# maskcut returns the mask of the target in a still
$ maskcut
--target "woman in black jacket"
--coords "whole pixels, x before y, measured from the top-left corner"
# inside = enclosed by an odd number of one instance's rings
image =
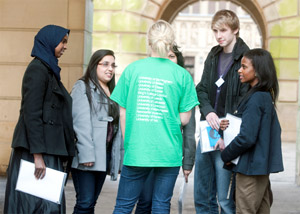
[[[272,203],[272,195],[269,178],[269,174],[283,171],[283,166],[281,146],[281,130],[277,115],[275,108],[275,103],[277,99],[279,90],[275,66],[272,57],[268,51],[261,49],[254,49],[245,53],[241,63],[241,67],[238,72],[242,83],[248,83],[252,87],[245,96],[238,108],[236,115],[242,117],[242,123],[240,128],[240,132],[225,149],[221,154],[221,156],[226,168],[236,172],[236,214],[261,213],[265,214],[270,213],[270,207]],[[227,127],[229,121],[223,120],[220,124],[221,129]],[[230,162],[238,157],[240,158],[236,166]]]
[[[62,56],[67,47],[68,38],[70,30],[54,25],[47,25],[40,30],[35,37],[31,56],[35,58],[29,63],[24,75],[22,85],[22,96],[19,120],[15,129],[12,144],[12,151],[7,174],[7,183],[5,197],[4,213],[65,213],[65,200],[63,195],[60,205],[15,190],[21,159],[35,163],[35,168],[34,175],[36,179],[43,179],[46,173],[46,167],[52,168],[63,172],[63,162],[67,160],[74,155],[74,136],[71,107],[72,107],[72,99],[60,80],[60,68],[58,65],[58,58]]]

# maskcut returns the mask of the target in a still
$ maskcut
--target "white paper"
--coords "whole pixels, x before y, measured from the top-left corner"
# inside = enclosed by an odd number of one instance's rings
[[[212,130],[207,121],[200,121],[200,137],[201,153],[209,152],[214,151],[215,151],[214,146],[215,145],[211,145],[217,142],[220,137],[220,136],[216,130]],[[209,130],[212,131],[212,135],[209,134]],[[217,149],[218,151],[218,148]]]
[[[228,127],[223,133],[225,147],[227,147],[235,137],[239,134],[240,130],[241,122],[242,124],[242,119],[228,113],[226,115],[226,119],[229,120],[229,125]],[[231,161],[233,163],[236,165],[237,165],[239,158],[239,157]]]
[[[50,168],[46,168],[46,176],[42,179],[36,179],[34,175],[35,166],[33,163],[23,160],[21,160],[19,173],[17,182],[16,186],[16,190],[48,200],[58,204],[60,204],[65,182],[66,177],[66,173],[56,170]]]
[[[186,183],[185,178],[186,177],[183,177],[183,181],[181,187],[180,186],[180,191],[178,201],[178,214],[182,214],[184,203],[186,196],[187,187],[188,183]]]

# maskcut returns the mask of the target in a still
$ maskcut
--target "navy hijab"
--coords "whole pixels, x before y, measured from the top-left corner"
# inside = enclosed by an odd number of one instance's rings
[[[53,25],[48,25],[44,27],[40,29],[40,30],[37,34],[34,39],[34,44],[31,55],[32,57],[36,57],[38,58],[48,65],[52,70],[57,79],[60,80],[60,72],[61,68],[58,65],[58,60],[55,56],[55,49],[65,36],[70,33],[70,30],[59,26]]]

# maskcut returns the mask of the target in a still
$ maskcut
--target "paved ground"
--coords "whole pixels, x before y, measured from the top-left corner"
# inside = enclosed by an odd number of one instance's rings
[[[272,188],[274,196],[274,202],[270,212],[273,214],[300,214],[300,187],[295,185],[295,143],[283,143],[283,152],[285,171],[281,173],[271,175]],[[116,194],[118,186],[118,182],[111,182],[108,177],[105,183],[101,194],[99,198],[95,213],[104,214],[111,214],[115,203]],[[183,213],[188,214],[195,213],[193,202],[193,174],[189,181],[185,200]],[[69,180],[65,190],[66,194],[67,204],[67,214],[71,213],[74,205],[75,198],[75,194],[72,182],[73,181]],[[172,214],[178,213],[178,208],[177,203],[179,192],[183,179],[182,175],[179,175],[174,192],[174,195],[172,200],[171,211]],[[0,213],[3,213],[4,193],[5,189],[6,177],[0,177]]]

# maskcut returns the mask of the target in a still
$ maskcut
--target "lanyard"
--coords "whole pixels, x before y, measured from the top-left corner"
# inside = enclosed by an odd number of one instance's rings
[[[220,70],[220,66],[221,66],[219,62],[218,66],[218,70],[219,78],[215,83],[217,86],[218,87],[216,91],[216,97],[215,101],[214,110],[217,111],[218,104],[220,92],[221,92],[221,87],[225,81],[224,79],[233,63],[233,60],[231,60],[226,67],[226,70],[225,68],[224,73],[220,74],[221,73]]]

